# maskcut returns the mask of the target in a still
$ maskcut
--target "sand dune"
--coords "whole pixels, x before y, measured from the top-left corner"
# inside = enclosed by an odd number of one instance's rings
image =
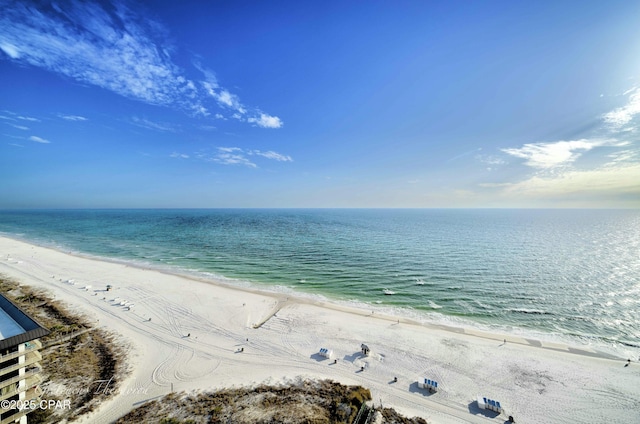
[[[95,318],[100,326],[118,332],[131,346],[129,358],[132,372],[115,397],[83,421],[107,424],[145,401],[175,391],[202,390],[310,378],[330,378],[348,384],[359,384],[371,389],[374,401],[394,408],[408,416],[419,415],[435,423],[502,423],[512,414],[518,423],[573,423],[640,422],[640,365],[637,361],[625,368],[626,358],[611,358],[590,350],[471,330],[426,325],[342,306],[284,295],[228,287],[220,284],[109,262],[80,257],[6,238],[0,238],[0,272],[24,284],[43,288],[78,311]],[[485,414],[478,410],[475,400],[478,393],[499,400],[507,412],[503,415]],[[441,390],[431,395],[416,386],[419,375],[438,380]],[[337,364],[316,354],[321,346],[333,349]],[[372,349],[368,358],[359,353],[363,341]],[[112,291],[106,291],[107,284],[113,285]]]

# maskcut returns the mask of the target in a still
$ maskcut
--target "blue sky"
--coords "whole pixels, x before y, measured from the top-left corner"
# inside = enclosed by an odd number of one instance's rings
[[[640,3],[624,1],[599,2],[337,1],[188,1],[172,2],[0,1],[0,208],[220,207],[640,207]]]

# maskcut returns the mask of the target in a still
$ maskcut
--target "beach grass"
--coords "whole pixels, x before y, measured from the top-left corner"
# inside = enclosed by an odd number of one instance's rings
[[[38,408],[29,414],[29,423],[57,423],[64,419],[72,421],[95,409],[99,404],[111,395],[110,391],[97,390],[100,381],[110,380],[110,386],[116,389],[126,372],[124,366],[125,348],[113,333],[95,327],[95,323],[89,318],[71,310],[60,302],[54,300],[44,291],[22,285],[9,278],[0,276],[0,292],[51,331],[40,340],[43,344],[41,365],[44,381],[40,386],[42,399],[59,401],[70,400],[71,409],[48,409]]]
[[[302,381],[292,384],[275,386],[261,385],[253,387],[230,389],[194,394],[181,393],[168,395],[138,408],[118,420],[117,423],[146,422],[185,423],[230,422],[241,424],[268,423],[304,423],[331,424],[352,423],[363,404],[372,399],[370,391],[360,386],[348,386],[329,380],[320,381]]]

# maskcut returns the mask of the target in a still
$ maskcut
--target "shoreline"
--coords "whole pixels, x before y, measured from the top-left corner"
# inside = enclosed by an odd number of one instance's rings
[[[438,320],[429,316],[429,312],[417,311],[409,316],[412,309],[396,306],[372,304],[329,297],[325,295],[309,293],[284,285],[263,286],[258,283],[212,274],[208,276],[200,271],[177,268],[167,265],[154,264],[135,259],[131,260],[90,254],[58,246],[35,242],[28,239],[0,233],[0,239],[4,238],[37,247],[62,253],[82,259],[105,262],[167,275],[221,287],[284,299],[292,298],[298,302],[319,305],[330,309],[368,316],[370,310],[375,310],[377,317],[385,317],[391,321],[398,321],[433,328],[495,340],[508,340],[525,345],[610,359],[624,359],[630,354],[620,352],[620,348],[611,347],[603,344],[594,346],[580,342],[580,337],[559,333],[551,333],[535,329],[511,326],[501,327],[494,324],[482,324],[467,318],[435,313],[444,319]],[[640,354],[640,348],[631,345],[630,348]],[[276,288],[283,288],[291,292],[280,291]],[[451,324],[448,320],[455,320]]]
[[[22,284],[45,289],[54,297],[98,320],[100,324],[132,342],[133,348],[129,358],[132,374],[123,386],[144,389],[141,393],[121,393],[83,421],[110,422],[141,402],[167,393],[171,387],[177,390],[211,390],[217,388],[310,378],[331,378],[345,384],[359,384],[371,389],[374,399],[408,416],[419,415],[435,423],[474,422],[495,422],[471,408],[477,393],[500,399],[506,410],[520,422],[549,421],[550,417],[565,416],[565,423],[577,412],[584,422],[600,422],[602,389],[585,391],[585,387],[607,385],[617,395],[608,397],[607,422],[612,416],[625,417],[636,406],[633,395],[640,382],[637,361],[627,368],[623,367],[626,359],[591,350],[514,336],[421,322],[325,301],[245,287],[231,287],[223,283],[72,254],[0,236],[0,272]],[[444,389],[430,397],[411,385],[421,376],[437,379]],[[319,347],[333,348],[339,363],[331,364],[316,357]],[[370,344],[373,354],[362,358],[358,352],[360,342]],[[534,395],[547,401],[544,408],[536,408],[528,397]],[[106,284],[114,284],[114,290],[108,293],[102,288]],[[402,384],[391,384],[392,376],[398,376]],[[64,283],[75,278],[76,284]]]

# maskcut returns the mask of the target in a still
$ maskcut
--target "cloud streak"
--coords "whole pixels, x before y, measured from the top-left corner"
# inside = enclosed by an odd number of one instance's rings
[[[135,125],[144,128],[162,132],[177,132],[176,128],[172,125],[167,123],[162,123],[151,121],[147,119],[134,116],[131,118],[131,122]]]
[[[30,140],[38,143],[47,144],[51,143],[50,141],[37,136],[30,136],[29,139]]]
[[[555,205],[567,205],[580,207],[598,202],[606,205],[612,201],[632,207],[640,207],[640,164],[638,160],[638,150],[635,146],[636,141],[631,135],[635,133],[634,121],[640,112],[640,88],[634,87],[623,94],[629,96],[626,104],[603,115],[601,124],[597,133],[606,135],[601,138],[588,138],[550,142],[528,143],[516,148],[505,148],[501,151],[516,158],[524,159],[524,164],[537,171],[518,182],[488,183],[479,185],[484,189],[494,190],[499,199],[519,206],[523,206],[518,199],[523,199],[527,206],[537,201],[546,202]],[[585,153],[604,146],[602,154],[593,156],[591,161],[579,169],[572,165]]]
[[[247,153],[251,155],[256,155],[264,157],[268,159],[270,159],[283,162],[290,162],[294,160],[291,157],[287,155],[283,155],[279,153],[272,151],[263,152],[258,150],[252,150]]]
[[[61,7],[55,5],[50,9],[36,8],[34,4],[18,2],[2,6],[5,12],[0,23],[3,29],[0,39],[0,47],[11,59],[70,77],[81,82],[101,87],[127,97],[158,105],[170,105],[180,101],[189,91],[188,83],[166,54],[166,47],[157,32],[152,23],[146,24],[124,5],[116,5],[113,10],[107,11],[97,4],[72,2]]]
[[[627,125],[630,124],[636,115],[640,114],[640,88],[634,87],[623,94],[629,95],[627,104],[610,112],[605,114],[603,117],[604,122],[610,125],[615,130],[624,130]]]
[[[550,142],[548,143],[529,143],[524,145],[520,148],[508,148],[502,149],[503,152],[515,157],[525,159],[525,164],[530,167],[542,169],[547,169],[569,164],[575,161],[582,153],[590,150],[596,147],[608,145],[625,145],[611,140],[595,140],[581,139],[579,140]]]
[[[191,157],[187,154],[184,154],[176,152],[173,152],[170,156],[171,158],[188,159]]]
[[[59,114],[60,118],[70,121],[86,121],[89,119],[87,118],[82,116],[74,115],[60,115]]]
[[[534,143],[529,143],[517,148],[505,148],[500,151],[518,158],[525,159],[525,165],[540,169],[548,169],[571,164],[579,158],[583,153],[602,146],[619,147],[625,147],[633,145],[633,141],[619,141],[620,138],[625,139],[637,129],[632,125],[636,115],[640,114],[640,87],[633,87],[622,94],[629,97],[625,105],[602,115],[602,123],[599,129],[600,133],[608,134],[610,138],[581,139],[577,140]],[[627,160],[635,155],[621,154],[621,159],[615,160],[611,163]],[[617,157],[614,152],[612,157]]]
[[[536,175],[516,183],[488,184],[481,184],[481,186],[490,190],[497,190],[496,194],[501,201],[506,201],[517,206],[529,206],[538,202],[551,202],[556,205],[564,203],[568,206],[577,206],[592,205],[595,200],[605,205],[612,201],[631,207],[640,207],[640,163],[625,163],[618,166],[603,166],[590,170],[567,170],[556,175],[550,176]],[[522,201],[529,202],[523,205],[518,203]]]
[[[290,156],[281,154],[274,151],[247,150],[237,147],[218,147],[216,153],[211,160],[218,163],[226,165],[242,165],[253,168],[258,168],[257,164],[252,161],[248,156],[259,156],[264,158],[281,162],[292,162],[293,160]]]
[[[125,97],[145,102],[149,104],[179,108],[193,115],[208,116],[212,98],[218,107],[230,109],[241,116],[240,120],[265,128],[278,128],[282,126],[280,118],[265,114],[257,109],[251,110],[243,105],[238,97],[209,77],[199,83],[187,77],[185,71],[173,62],[171,55],[173,48],[163,25],[137,13],[122,2],[108,5],[87,2],[69,1],[49,6],[5,0],[0,0],[0,8],[3,12],[0,16],[0,49],[10,61],[33,66],[66,76],[83,83],[100,87]],[[207,75],[214,75],[209,71],[204,71]]]
[[[8,124],[17,129],[24,130],[29,130],[29,127],[24,126],[20,125],[12,124]]]

